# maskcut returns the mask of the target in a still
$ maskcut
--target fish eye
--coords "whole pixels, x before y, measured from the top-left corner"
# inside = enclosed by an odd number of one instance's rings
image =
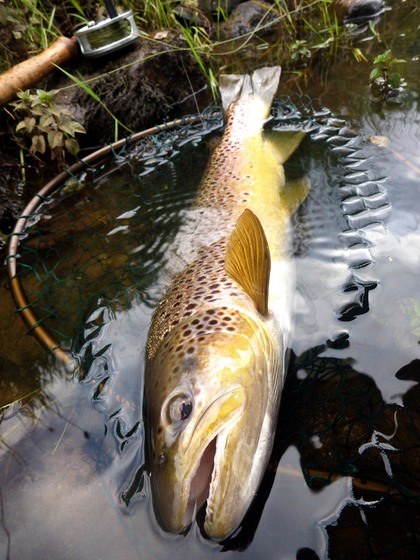
[[[168,410],[171,423],[178,423],[187,420],[190,416],[193,410],[193,404],[190,398],[186,395],[175,397],[169,404]]]

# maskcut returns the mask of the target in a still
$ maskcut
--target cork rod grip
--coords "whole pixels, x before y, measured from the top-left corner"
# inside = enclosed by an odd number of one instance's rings
[[[77,56],[78,52],[77,41],[76,37],[70,38],[60,37],[45,50],[37,55],[26,60],[16,65],[0,75],[0,105],[4,104],[14,99],[19,91],[25,90],[34,86],[49,74],[56,67],[53,65],[64,65]]]

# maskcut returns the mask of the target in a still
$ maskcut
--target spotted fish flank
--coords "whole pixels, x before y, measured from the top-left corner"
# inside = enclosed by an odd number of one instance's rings
[[[301,133],[273,136],[263,134],[262,128],[278,85],[281,68],[267,68],[255,72],[252,76],[229,76],[221,78],[221,92],[227,119],[224,136],[211,157],[192,209],[190,230],[183,231],[173,251],[180,257],[181,271],[166,270],[172,281],[155,312],[148,336],[145,392],[146,396],[150,470],[155,511],[163,527],[169,531],[182,532],[191,524],[195,512],[206,502],[205,531],[212,539],[224,539],[238,527],[259,486],[271,452],[284,372],[292,278],[288,272],[290,245],[288,234],[290,214],[304,198],[308,189],[306,181],[290,189],[286,186],[282,164],[296,148],[303,137]],[[203,231],[201,225],[207,221],[213,226],[209,232]]]
[[[158,347],[159,343],[174,327],[188,319],[199,310],[203,312],[207,319],[193,324],[193,336],[200,336],[201,329],[215,325],[216,318],[207,318],[207,308],[214,313],[214,308],[224,297],[228,296],[228,301],[233,305],[238,302],[243,306],[245,300],[243,291],[237,283],[226,274],[224,258],[220,258],[220,254],[223,254],[225,243],[220,242],[213,245],[180,275],[160,303],[154,317],[154,322],[148,338],[148,360],[152,359]],[[231,319],[228,315],[220,327],[227,328],[227,324]],[[252,299],[248,297],[248,304],[251,310],[253,306]],[[199,323],[201,328],[195,328]]]

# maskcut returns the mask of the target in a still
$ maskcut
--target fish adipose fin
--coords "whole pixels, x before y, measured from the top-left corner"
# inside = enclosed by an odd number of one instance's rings
[[[306,198],[311,188],[311,183],[309,177],[302,177],[288,182],[284,188],[280,193],[281,204],[286,208],[289,216],[293,215]]]
[[[281,131],[270,131],[265,133],[265,148],[272,150],[280,164],[283,165],[296,150],[299,146],[306,134],[304,131],[285,132]]]
[[[306,134],[304,131],[267,131],[264,136],[264,148],[266,153],[270,153],[273,159],[279,162],[280,166],[284,164],[299,146]],[[281,206],[286,209],[287,215],[292,216],[306,198],[309,192],[311,186],[310,179],[305,176],[291,181],[287,181],[285,185],[281,182],[280,196]]]
[[[257,70],[251,75],[221,75],[219,79],[219,88],[222,100],[223,108],[226,112],[234,101],[240,97],[250,96],[254,96],[263,100],[267,106],[271,106],[272,100],[278,88],[281,73],[281,69],[278,65],[274,67],[268,67]]]
[[[251,210],[246,209],[239,218],[228,242],[225,257],[225,269],[228,275],[239,284],[242,288],[253,300],[259,313],[264,316],[268,316],[268,292],[270,275],[271,261],[269,248],[265,233],[258,217]]]

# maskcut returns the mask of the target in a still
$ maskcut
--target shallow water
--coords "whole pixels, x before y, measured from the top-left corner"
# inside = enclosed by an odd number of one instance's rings
[[[215,556],[266,559],[417,558],[420,520],[419,510],[420,434],[419,407],[420,270],[419,181],[419,42],[415,19],[410,14],[414,3],[405,3],[384,15],[378,28],[395,56],[408,60],[401,70],[408,84],[396,102],[376,112],[369,100],[368,67],[348,58],[333,64],[304,89],[330,110],[301,117],[309,136],[287,166],[288,177],[310,175],[313,189],[295,218],[295,247],[298,278],[293,354],[284,391],[273,457],[259,493],[238,534],[221,545],[204,539],[196,523],[185,537],[163,533],[155,520],[144,462],[142,407],[143,352],[150,316],[162,290],[157,279],[173,236],[182,224],[209,152],[212,135],[199,133],[162,143],[142,147],[151,157],[143,157],[134,149],[96,171],[87,171],[85,189],[56,198],[42,208],[43,217],[33,224],[21,250],[21,272],[26,292],[51,332],[81,358],[81,380],[53,362],[26,332],[7,292],[2,295],[1,322],[0,406],[23,399],[0,410],[0,558],[107,559],[211,558]],[[278,118],[271,125],[281,127],[295,121]],[[372,139],[388,137],[388,147],[380,147]],[[194,176],[189,172],[194,159]]]

